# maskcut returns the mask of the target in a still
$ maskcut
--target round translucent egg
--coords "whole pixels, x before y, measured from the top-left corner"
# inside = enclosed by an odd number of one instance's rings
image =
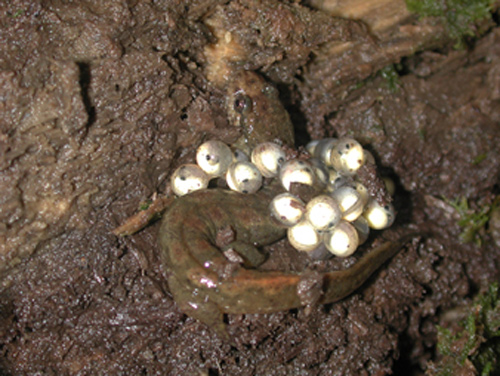
[[[174,171],[171,177],[171,186],[175,195],[182,196],[191,192],[202,189],[207,188],[209,182],[209,178],[207,174],[197,165],[193,164],[184,164]]]

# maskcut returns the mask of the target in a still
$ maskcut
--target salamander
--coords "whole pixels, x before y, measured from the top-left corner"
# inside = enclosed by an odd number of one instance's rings
[[[158,238],[162,261],[168,270],[169,287],[177,304],[184,313],[206,324],[224,337],[229,337],[223,319],[223,314],[240,314],[267,313],[297,308],[306,304],[299,291],[304,274],[299,272],[262,271],[257,268],[265,259],[258,248],[275,242],[283,238],[286,231],[271,218],[268,207],[272,198],[284,189],[276,182],[266,186],[255,194],[244,194],[222,189],[208,189],[194,192],[174,200],[164,214]],[[231,122],[241,129],[241,137],[235,142],[235,146],[247,151],[260,142],[278,140],[287,145],[293,145],[293,128],[288,115],[278,97],[277,91],[256,73],[244,71],[233,76],[227,88],[227,109]],[[316,303],[323,304],[335,302],[354,292],[383,264],[390,258],[395,255],[409,238],[405,237],[395,242],[385,242],[360,259],[354,266],[346,270],[327,272],[320,275],[318,286],[319,296]],[[221,246],[218,238],[223,230],[229,228],[232,236],[228,244]]]

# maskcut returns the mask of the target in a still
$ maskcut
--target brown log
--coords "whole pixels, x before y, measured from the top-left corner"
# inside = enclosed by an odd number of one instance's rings
[[[344,42],[334,41],[326,43],[316,52],[312,61],[306,66],[300,88],[303,95],[302,108],[309,122],[308,129],[310,133],[322,123],[326,115],[336,110],[356,84],[372,75],[381,69],[391,64],[400,62],[401,58],[412,55],[419,51],[443,47],[453,41],[442,19],[438,17],[422,18],[409,12],[405,0],[310,0],[310,6],[336,17],[352,20],[356,20],[365,25],[372,39],[354,39]],[[498,3],[492,7],[498,8]]]
[[[334,16],[358,21],[365,25],[373,39],[353,40],[345,42],[331,42],[324,45],[317,51],[313,60],[307,67],[304,73],[304,80],[301,89],[304,95],[302,106],[303,111],[310,122],[310,129],[322,123],[325,115],[335,110],[343,101],[353,86],[357,83],[369,77],[384,67],[400,61],[402,57],[411,55],[420,50],[443,46],[450,41],[445,28],[437,19],[419,19],[408,11],[404,0],[358,0],[352,1],[312,0],[311,5]],[[320,87],[320,91],[313,89]]]

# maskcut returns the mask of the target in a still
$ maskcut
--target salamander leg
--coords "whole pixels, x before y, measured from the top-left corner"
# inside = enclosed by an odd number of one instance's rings
[[[240,241],[235,241],[225,248],[227,249],[231,248],[243,258],[243,265],[248,268],[255,268],[259,266],[267,260],[267,256],[254,246]]]

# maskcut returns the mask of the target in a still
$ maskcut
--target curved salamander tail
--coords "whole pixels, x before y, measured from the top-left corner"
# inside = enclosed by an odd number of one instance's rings
[[[378,269],[391,258],[397,254],[404,245],[418,234],[409,234],[401,238],[397,241],[388,241],[382,244],[361,259],[352,267],[346,270],[330,272],[325,274],[323,284],[323,288],[324,294],[320,300],[322,304],[335,302],[349,295],[357,289]]]

